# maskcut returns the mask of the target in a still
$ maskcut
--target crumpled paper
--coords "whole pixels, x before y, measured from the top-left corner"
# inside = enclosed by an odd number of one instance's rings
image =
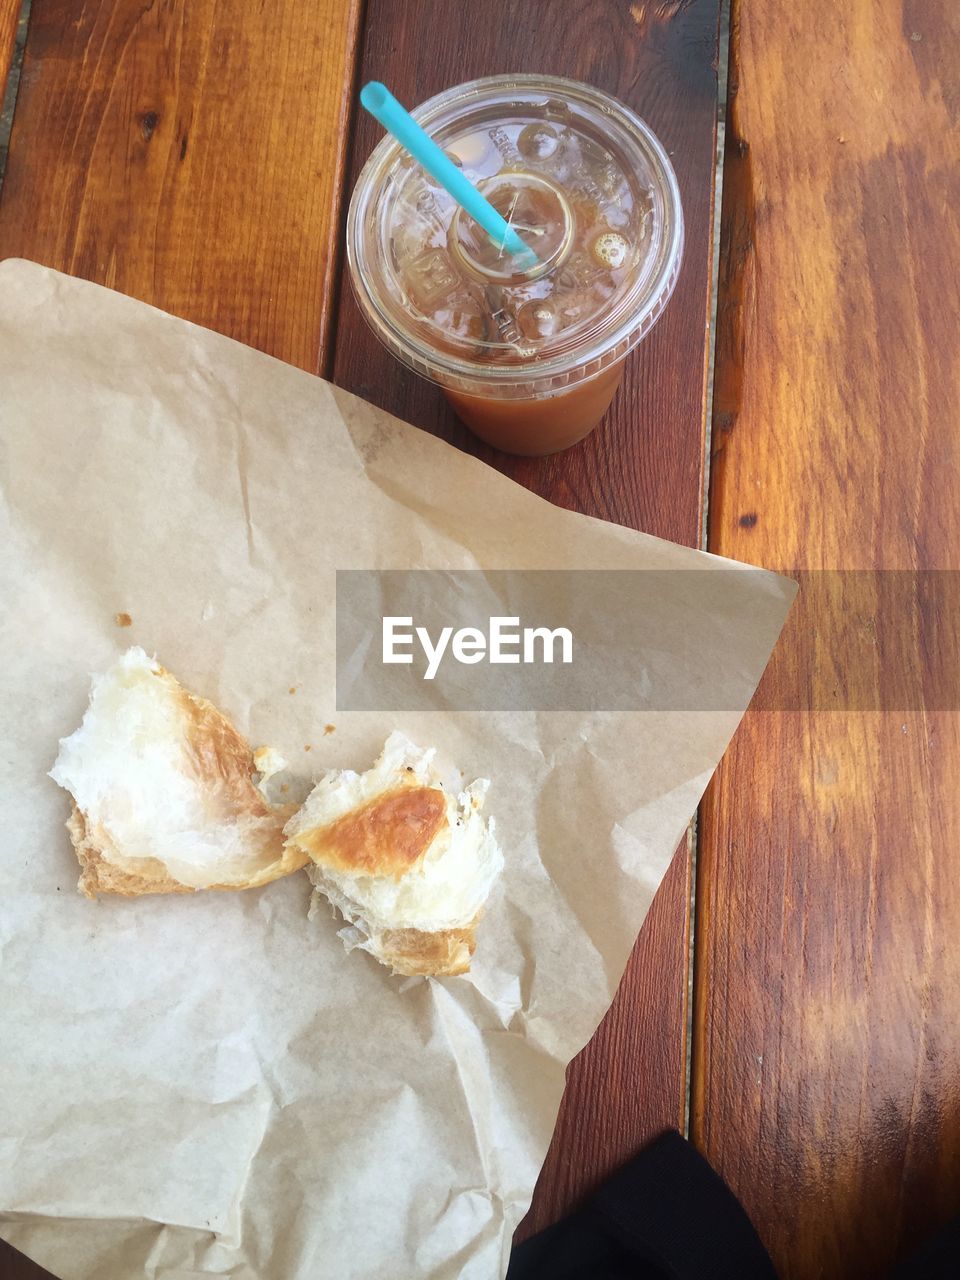
[[[233,1280],[490,1280],[505,1274],[512,1232],[525,1211],[551,1136],[568,1064],[608,1008],[637,932],[678,841],[759,677],[793,596],[792,582],[754,570],[749,610],[706,588],[671,658],[675,672],[731,682],[730,711],[337,713],[334,685],[336,568],[720,568],[730,563],[551,506],[470,457],[304,372],[110,291],[21,261],[0,266],[0,686],[4,716],[0,884],[3,1008],[0,1233],[64,1280],[228,1276]],[[63,826],[70,800],[47,776],[60,738],[77,727],[87,701],[89,678],[133,642],[156,654],[187,686],[221,706],[254,743],[275,745],[305,774],[329,767],[366,768],[395,726],[470,775],[486,777],[507,867],[482,923],[470,976],[446,980],[396,979],[364,954],[345,955],[334,918],[306,919],[310,884],[301,873],[257,891],[91,902],[76,895],[77,868]],[[670,618],[669,589],[657,607]]]

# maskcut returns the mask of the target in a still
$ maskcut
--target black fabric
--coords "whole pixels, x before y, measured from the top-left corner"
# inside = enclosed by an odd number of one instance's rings
[[[513,1249],[507,1280],[777,1280],[774,1268],[743,1208],[712,1168],[678,1133],[668,1131],[611,1178],[578,1212]],[[956,1280],[960,1275],[960,1216],[951,1221],[894,1270],[888,1280]],[[862,1274],[852,1258],[851,1274]]]
[[[716,1173],[678,1133],[668,1131],[610,1179],[580,1211],[513,1249],[507,1280],[777,1280],[773,1266],[743,1208]]]
[[[924,1244],[893,1272],[890,1280],[955,1280],[960,1274],[960,1218],[955,1218]]]

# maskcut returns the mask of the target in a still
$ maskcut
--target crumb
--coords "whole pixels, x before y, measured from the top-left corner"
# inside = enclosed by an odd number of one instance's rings
[[[291,695],[295,694],[297,690],[297,686],[290,686],[287,692]]]
[[[840,144],[846,144],[846,138],[842,135],[837,137],[837,142]]]
[[[305,744],[304,749],[305,752],[308,752],[312,750],[312,744]]]
[[[114,622],[119,627],[128,627],[132,625],[132,618],[130,614],[126,612],[119,612],[115,614]]]
[[[287,792],[290,786],[286,783],[282,783],[280,786],[280,792]]]
[[[327,735],[332,734],[335,730],[336,726],[333,724],[326,724],[324,727],[324,734]]]

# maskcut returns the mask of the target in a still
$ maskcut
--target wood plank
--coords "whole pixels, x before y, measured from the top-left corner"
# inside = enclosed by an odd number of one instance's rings
[[[0,1239],[0,1275],[5,1280],[58,1280],[48,1272],[4,1241]]]
[[[20,0],[0,0],[0,100],[2,100],[3,94],[12,60],[21,5]]]
[[[0,257],[23,256],[112,287],[318,372],[326,369],[332,290],[337,277],[342,171],[352,85],[360,0],[279,0],[269,5],[222,4],[212,0],[172,0],[146,5],[137,0],[91,0],[80,7],[66,0],[34,0],[0,212]]]
[[[314,371],[327,372],[333,292],[337,280],[343,167],[361,0],[278,0],[270,5],[223,5],[211,0],[174,0],[152,5],[120,0],[92,0],[80,7],[63,0],[34,0],[5,180],[0,197],[0,257],[22,256],[108,285]],[[11,1280],[31,1280],[48,1274],[0,1241],[0,1271]],[[13,37],[19,0],[0,0],[0,64]]]
[[[691,863],[689,838],[678,850],[652,904],[613,1003],[589,1044],[568,1068],[567,1083],[552,1142],[530,1210],[515,1235],[518,1242],[561,1218],[614,1170],[664,1129],[683,1129],[686,1098],[686,1040]]]
[[[624,100],[650,122],[672,155],[682,191],[687,231],[686,260],[676,293],[656,331],[629,360],[624,385],[604,426],[571,451],[549,459],[514,459],[481,445],[453,418],[437,389],[407,372],[382,350],[362,321],[348,284],[344,283],[335,352],[334,380],[390,411],[471,451],[551,501],[689,544],[699,540],[703,447],[706,335],[709,284],[716,111],[717,0],[629,6],[610,0],[572,6],[555,1],[532,7],[518,0],[481,0],[445,20],[428,4],[390,5],[383,0],[368,0],[361,78],[386,80],[401,100],[411,106],[450,85],[481,75],[523,70],[562,74],[597,85]],[[680,850],[645,925],[613,1008],[589,1048],[572,1064],[557,1130],[522,1236],[554,1220],[653,1135],[667,1127],[682,1127],[686,1090],[685,1053],[689,872],[687,849]],[[358,117],[351,167],[353,180],[381,133],[373,121]]]
[[[956,1211],[960,1196],[960,881],[953,870],[959,837],[960,722],[956,710],[920,709],[902,711],[770,710],[748,714],[704,804],[700,826],[694,1036],[693,1135],[745,1204],[785,1280],[851,1280],[882,1275],[919,1238]],[[960,351],[956,339],[960,302],[960,8],[943,0],[852,0],[824,22],[790,1],[734,2],[733,80],[728,129],[709,543],[717,552],[781,569],[951,569],[960,568]],[[820,663],[834,661],[837,688],[874,686],[877,706],[886,681],[927,655],[910,636],[913,614],[900,626],[898,647],[863,642],[875,627],[869,598],[847,610],[839,577],[840,607],[826,619],[839,636]],[[809,655],[811,621],[800,604],[763,694],[766,706],[780,707],[791,674]],[[956,616],[938,620],[952,636]]]

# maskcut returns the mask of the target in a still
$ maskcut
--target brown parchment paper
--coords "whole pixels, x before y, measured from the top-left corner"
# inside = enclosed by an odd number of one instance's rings
[[[767,659],[794,592],[792,582],[753,570],[751,607],[731,616],[722,586],[705,590],[671,660],[700,679],[737,653],[738,691],[725,712],[338,714],[335,707],[335,569],[340,568],[730,568],[730,563],[550,506],[477,461],[301,371],[107,290],[21,261],[0,265],[0,692],[3,750],[0,885],[3,1002],[0,1233],[59,1276],[304,1280],[489,1280],[505,1273],[511,1234],[526,1208],[555,1123],[567,1063],[588,1039],[610,1002],[653,894]],[[472,974],[451,980],[397,980],[365,955],[344,953],[333,918],[306,919],[310,884],[302,873],[254,892],[90,902],[76,895],[77,870],[63,827],[69,799],[47,776],[61,738],[78,725],[90,680],[132,642],[144,645],[189,687],[218,703],[254,742],[276,745],[303,772],[370,765],[388,730],[397,726],[472,776],[486,776],[507,867],[483,921]]]

